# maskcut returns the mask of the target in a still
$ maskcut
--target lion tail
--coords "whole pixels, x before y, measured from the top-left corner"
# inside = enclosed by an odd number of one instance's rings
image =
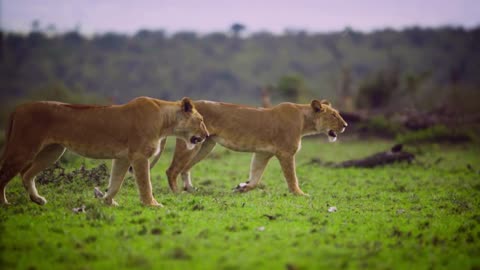
[[[14,122],[15,112],[12,112],[10,115],[7,128],[5,132],[5,140],[0,158],[0,168],[1,168],[4,162],[6,153],[7,153],[7,147],[8,147],[11,136],[12,131]]]

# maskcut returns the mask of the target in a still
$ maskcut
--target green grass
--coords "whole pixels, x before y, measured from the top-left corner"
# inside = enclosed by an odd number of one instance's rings
[[[271,159],[260,188],[245,194],[235,194],[230,191],[248,177],[250,154],[230,152],[218,146],[212,156],[193,169],[193,181],[198,190],[195,194],[173,194],[168,190],[164,172],[171,158],[171,144],[152,174],[155,198],[166,206],[160,209],[141,206],[133,179],[128,178],[116,199],[120,207],[108,207],[93,198],[93,184],[86,182],[63,183],[38,185],[39,192],[50,201],[43,207],[31,203],[18,178],[13,180],[7,188],[7,196],[12,205],[0,208],[0,269],[268,269],[349,269],[354,268],[377,269],[478,269],[480,265],[480,153],[478,145],[431,145],[406,148],[417,155],[417,160],[411,165],[401,164],[375,169],[335,169],[309,164],[310,158],[319,158],[324,161],[340,161],[359,157],[390,148],[392,141],[345,141],[329,144],[321,140],[304,140],[303,147],[297,158],[297,170],[301,187],[311,197],[297,197],[289,194],[277,161]],[[86,205],[86,213],[73,213],[72,208]],[[332,205],[339,210],[333,213],[326,211]],[[72,169],[79,166],[83,159],[78,159]]]

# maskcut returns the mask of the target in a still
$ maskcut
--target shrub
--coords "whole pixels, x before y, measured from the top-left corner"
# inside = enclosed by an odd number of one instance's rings
[[[278,83],[277,88],[278,91],[281,96],[287,100],[293,102],[298,103],[305,91],[306,91],[305,86],[305,84],[302,77],[301,76],[293,75],[288,75],[281,77]]]
[[[79,181],[92,184],[96,186],[103,185],[106,183],[106,179],[108,179],[109,175],[107,166],[103,163],[91,169],[86,169],[83,164],[79,169],[76,169],[70,172],[66,172],[66,169],[57,162],[54,165],[41,172],[37,177],[37,181],[39,184],[60,183],[70,183],[74,181]]]
[[[400,143],[410,143],[437,142],[449,142],[454,143],[463,142],[467,142],[475,140],[475,135],[471,132],[459,129],[447,127],[443,125],[437,125],[426,129],[408,132],[403,134],[399,134],[396,139]]]
[[[359,131],[363,133],[367,133],[372,135],[376,135],[382,137],[386,137],[393,138],[404,130],[403,126],[399,123],[392,121],[381,115],[379,116],[375,116],[369,119],[365,122],[359,125]]]
[[[357,107],[360,108],[378,109],[383,108],[388,105],[393,94],[397,89],[399,85],[398,74],[395,72],[390,72],[380,71],[373,77],[367,79],[360,84],[355,102]]]

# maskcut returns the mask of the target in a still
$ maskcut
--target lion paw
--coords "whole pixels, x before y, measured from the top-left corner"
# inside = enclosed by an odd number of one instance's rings
[[[249,181],[248,181],[244,183],[241,183],[234,188],[233,191],[234,192],[246,192],[252,189],[253,188],[249,185]]]
[[[105,195],[100,189],[99,187],[95,187],[94,190],[94,197],[97,198],[103,198]]]
[[[152,201],[147,202],[143,202],[144,205],[146,206],[161,207],[159,208],[163,207],[163,205],[159,203],[154,199],[150,200]]]
[[[306,193],[304,193],[304,192],[300,190],[301,191],[294,191],[293,194],[297,196],[311,197],[310,196],[310,195]]]
[[[183,190],[189,193],[194,193],[196,190],[196,188],[192,186],[185,186]]]
[[[120,205],[113,199],[109,198],[104,198],[105,205],[106,204],[110,206],[114,206],[115,207]]]
[[[44,205],[48,202],[47,201],[44,197],[40,196],[30,196],[31,201],[32,201],[37,204],[40,205]]]

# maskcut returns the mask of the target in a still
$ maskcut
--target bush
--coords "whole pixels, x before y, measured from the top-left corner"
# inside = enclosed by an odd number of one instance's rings
[[[396,139],[400,143],[412,143],[410,144],[429,142],[449,142],[454,143],[475,141],[475,135],[471,132],[463,130],[447,127],[443,125],[437,125],[423,130],[407,132],[409,133],[399,134]]]
[[[369,78],[365,80],[360,84],[355,102],[357,107],[359,108],[378,109],[386,107],[390,102],[392,95],[397,89],[399,85],[398,75],[395,71],[388,72],[384,71],[380,71],[373,77]]]
[[[378,136],[383,137],[393,138],[404,130],[403,126],[399,123],[397,123],[383,116],[375,116],[362,123],[359,126],[359,130],[360,132]]]
[[[288,75],[281,77],[278,83],[277,88],[280,95],[285,99],[292,102],[297,103],[299,102],[302,96],[306,91],[304,82],[302,76],[292,75]]]
[[[7,127],[7,123],[11,113],[15,108],[18,105],[26,102],[44,100],[72,103],[85,104],[106,104],[107,100],[102,97],[76,89],[70,89],[60,82],[52,82],[38,88],[33,89],[23,96],[6,100],[0,101],[0,129]]]
[[[19,102],[31,101],[46,100],[64,102],[70,103],[89,104],[102,104],[106,103],[106,99],[91,93],[76,89],[71,89],[65,86],[65,84],[61,82],[52,82],[40,87],[32,90]]]
[[[65,167],[61,166],[57,161],[54,165],[41,172],[37,177],[37,182],[40,184],[47,184],[52,183],[56,184],[61,183],[70,183],[74,181],[78,181],[92,184],[96,186],[104,185],[109,176],[108,167],[103,163],[91,169],[86,169],[85,165],[83,165],[78,169],[76,169],[70,172],[67,172]]]

